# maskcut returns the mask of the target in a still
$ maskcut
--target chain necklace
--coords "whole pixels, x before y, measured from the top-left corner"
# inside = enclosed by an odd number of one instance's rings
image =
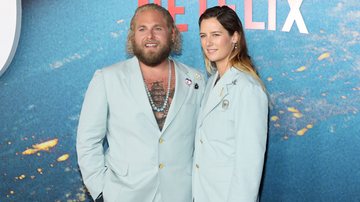
[[[167,90],[164,102],[161,107],[157,107],[154,102],[152,98],[151,94],[145,82],[144,83],[146,92],[150,102],[152,109],[157,112],[163,112],[165,110],[168,103],[169,96],[170,94],[171,76],[171,64],[169,59],[168,74],[168,83]]]

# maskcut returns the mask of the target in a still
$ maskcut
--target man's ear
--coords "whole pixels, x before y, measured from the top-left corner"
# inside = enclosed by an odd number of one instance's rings
[[[171,39],[174,44],[175,41],[176,33],[175,28],[172,28],[171,33]]]

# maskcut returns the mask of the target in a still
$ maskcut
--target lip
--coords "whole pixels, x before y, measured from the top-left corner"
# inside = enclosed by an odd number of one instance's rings
[[[207,53],[211,54],[216,52],[218,50],[216,49],[206,49]]]
[[[145,41],[144,45],[146,49],[147,48],[155,48],[160,44],[158,42],[154,41]]]
[[[145,43],[145,47],[149,48],[156,47],[159,45],[156,43]]]

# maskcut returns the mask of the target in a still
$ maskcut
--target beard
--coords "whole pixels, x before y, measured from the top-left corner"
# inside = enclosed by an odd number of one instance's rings
[[[167,58],[169,57],[171,50],[171,40],[168,40],[157,52],[149,51],[146,54],[145,48],[144,48],[140,45],[136,44],[134,40],[132,41],[133,51],[134,55],[138,58],[138,60],[148,66],[149,66],[153,67],[158,65],[162,62]]]

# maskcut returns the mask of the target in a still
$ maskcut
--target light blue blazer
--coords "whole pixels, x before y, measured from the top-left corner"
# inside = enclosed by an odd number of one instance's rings
[[[105,201],[118,202],[182,202],[191,201],[191,177],[196,121],[203,92],[205,88],[205,82],[200,73],[180,63],[175,62],[176,83],[174,96],[162,131],[160,131],[147,97],[141,72],[137,58],[133,58],[96,71],[86,93],[79,121],[76,146],[77,146],[78,163],[80,168],[84,183],[94,199],[102,192]],[[108,149],[104,152],[103,141],[106,136],[108,143]]]
[[[193,173],[193,197],[196,202],[252,202],[258,200],[258,192],[262,174],[267,137],[268,103],[267,97],[258,81],[248,74],[240,71],[234,68],[230,68],[214,86],[218,73],[210,78],[206,88],[199,115],[196,134]]]

